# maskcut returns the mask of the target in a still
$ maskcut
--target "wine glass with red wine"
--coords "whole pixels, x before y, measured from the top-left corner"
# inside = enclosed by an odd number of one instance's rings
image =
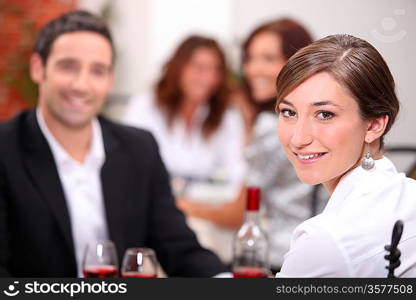
[[[158,264],[155,253],[152,249],[148,248],[130,248],[126,250],[124,257],[122,265],[121,272],[122,277],[127,278],[157,278],[157,266]]]
[[[114,278],[118,276],[118,265],[116,248],[112,242],[108,240],[102,241],[95,241],[88,244],[85,251],[84,255],[83,266],[83,273],[85,278]]]

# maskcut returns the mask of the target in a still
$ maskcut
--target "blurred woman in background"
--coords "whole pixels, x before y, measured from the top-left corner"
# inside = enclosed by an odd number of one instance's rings
[[[245,166],[243,154],[244,133],[242,120],[238,112],[229,109],[230,90],[227,82],[229,74],[223,52],[215,40],[200,36],[190,36],[181,43],[166,64],[153,92],[136,96],[131,99],[127,108],[123,121],[128,124],[147,129],[153,133],[160,147],[162,157],[172,178],[180,178],[185,180],[223,180],[235,185],[240,186],[245,174]]]
[[[274,112],[276,92],[275,84],[277,76],[286,62],[296,51],[312,42],[312,38],[305,28],[293,20],[289,19],[280,19],[262,25],[253,31],[243,44],[242,62],[243,72],[243,86],[246,92],[251,109],[251,129],[249,142],[245,152],[248,163],[248,175],[245,182],[246,186],[259,186],[262,191],[262,204],[264,227],[269,236],[270,244],[270,259],[273,271],[279,270],[283,260],[283,256],[289,249],[290,237],[295,227],[311,215],[311,208],[312,187],[302,183],[298,179],[279,142],[276,137],[277,114]],[[245,205],[245,192],[243,188],[239,197],[234,202],[217,207],[199,205],[187,202],[181,202],[179,206],[189,214],[210,220],[220,225],[237,228],[241,224]]]

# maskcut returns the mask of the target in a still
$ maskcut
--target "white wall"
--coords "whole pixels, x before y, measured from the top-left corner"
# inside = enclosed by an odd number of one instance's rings
[[[151,0],[151,37],[150,46],[152,55],[151,60],[152,67],[149,74],[151,79],[157,78],[159,74],[160,68],[181,41],[191,34],[201,34],[218,39],[220,42],[225,43],[231,39],[231,0],[214,0],[206,1],[184,0]]]
[[[225,43],[231,39],[231,0],[213,0],[207,1],[185,0],[80,0],[79,6],[94,12],[99,13],[104,6],[110,4],[112,15],[109,21],[116,42],[117,52],[117,79],[113,92],[119,94],[129,94],[138,92],[148,89],[158,77],[161,67],[179,43],[190,34],[201,34],[213,37]]]
[[[118,94],[128,94],[136,92],[144,88],[148,84],[149,74],[154,67],[150,62],[154,56],[151,51],[151,45],[152,41],[151,36],[152,23],[153,19],[151,15],[152,1],[146,0],[79,0],[79,6],[96,13],[100,13],[104,6],[108,5],[111,11],[109,21],[116,48],[117,55],[115,85],[114,83],[113,93]]]
[[[366,39],[378,49],[387,61],[396,80],[398,93],[402,103],[402,109],[397,123],[386,141],[391,144],[416,144],[416,128],[413,124],[413,116],[416,112],[416,101],[412,101],[416,91],[412,72],[416,62],[416,0],[352,0],[348,1],[318,0],[136,0],[80,0],[80,6],[96,12],[106,2],[111,3],[113,15],[110,21],[116,39],[118,54],[116,84],[113,93],[118,94],[127,94],[139,92],[149,88],[158,75],[163,63],[182,39],[192,33],[202,33],[218,38],[225,48],[234,69],[238,69],[238,50],[241,42],[252,29],[261,23],[277,17],[289,16],[298,20],[307,26],[316,39],[330,34],[347,33]]]

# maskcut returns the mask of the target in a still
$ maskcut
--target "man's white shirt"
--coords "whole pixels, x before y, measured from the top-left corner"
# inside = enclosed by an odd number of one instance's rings
[[[41,130],[49,145],[54,158],[64,193],[69,214],[77,264],[78,277],[83,277],[82,272],[82,262],[85,249],[88,242],[99,240],[108,239],[108,235],[107,228],[101,183],[100,172],[105,160],[105,153],[101,128],[97,119],[92,120],[92,136],[90,148],[85,158],[84,162],[80,163],[72,158],[60,144],[49,130],[39,108],[36,111],[37,120]]]

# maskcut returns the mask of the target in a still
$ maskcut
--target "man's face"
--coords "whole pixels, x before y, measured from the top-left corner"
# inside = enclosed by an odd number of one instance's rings
[[[45,65],[41,64],[39,56],[32,57],[31,71],[33,80],[39,84],[39,106],[49,126],[54,125],[72,129],[83,128],[89,125],[91,120],[98,114],[112,85],[112,51],[110,43],[102,36],[96,33],[85,31],[80,31],[62,34],[53,42],[49,56]]]

